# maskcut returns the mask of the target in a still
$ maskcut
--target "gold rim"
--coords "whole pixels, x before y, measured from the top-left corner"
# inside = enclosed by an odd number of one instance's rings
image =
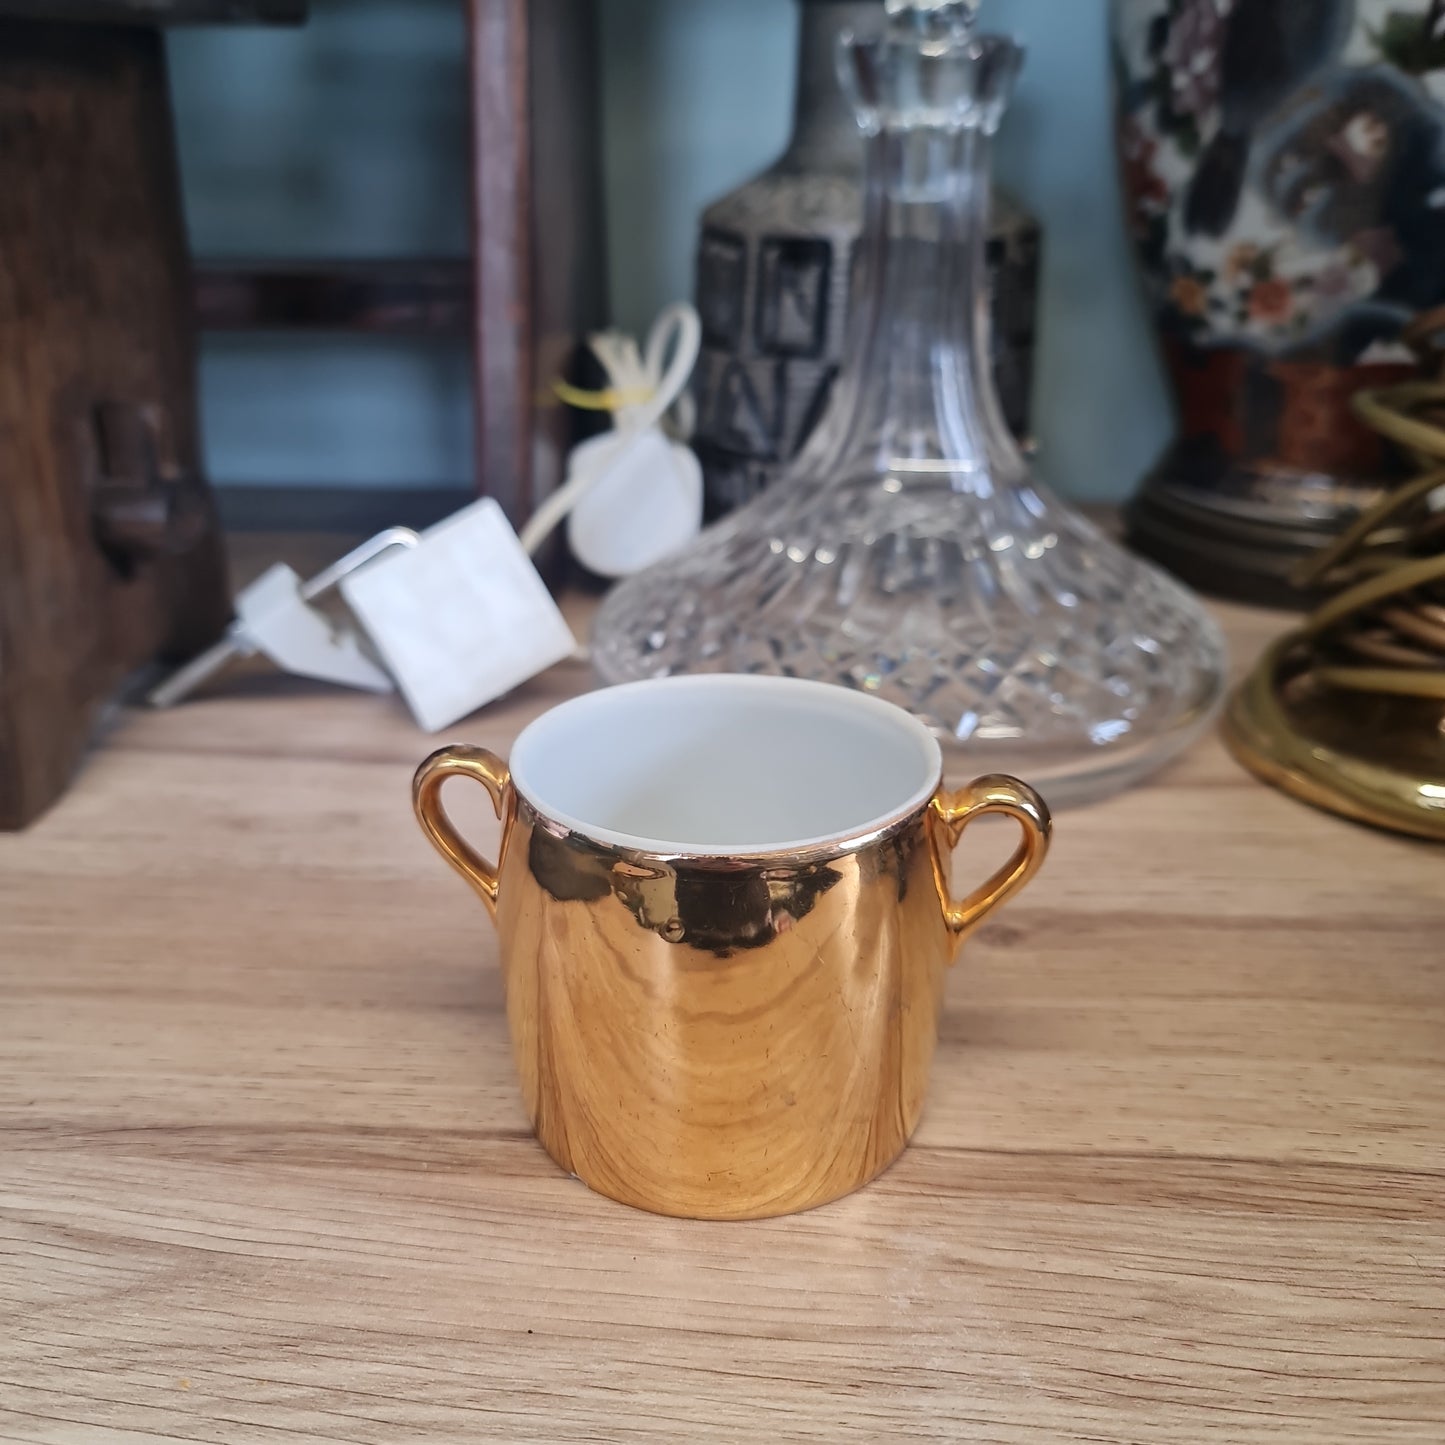
[[[492,917],[496,917],[499,886],[499,867],[479,854],[455,829],[441,801],[441,787],[448,778],[464,777],[481,784],[489,795],[503,831],[497,857],[503,854],[513,812],[514,792],[506,763],[488,750],[468,745],[456,745],[437,750],[420,765],[413,778],[413,806],[425,835],[453,869],[479,894]]]
[[[1041,796],[1031,787],[1008,775],[985,775],[959,790],[937,793],[929,806],[931,815],[936,820],[938,835],[935,846],[935,879],[944,908],[946,924],[954,938],[961,940],[993,910],[1030,880],[1043,864],[1051,841],[1052,825],[1050,811]],[[962,900],[954,900],[949,882],[949,864],[964,830],[974,819],[987,813],[1010,817],[1021,826],[1021,839],[1010,859],[987,880]]]
[[[510,788],[519,805],[524,806],[538,825],[557,838],[577,838],[630,863],[727,871],[816,863],[857,853],[910,829],[928,813],[943,790],[941,775],[929,797],[869,829],[797,847],[784,847],[762,851],[736,853],[649,849],[593,836],[588,830],[552,817],[538,805],[512,779]]]

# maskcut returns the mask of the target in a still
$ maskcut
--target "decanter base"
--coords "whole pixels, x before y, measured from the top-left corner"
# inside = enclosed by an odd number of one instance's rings
[[[960,744],[945,736],[939,738],[944,750],[946,779],[950,784],[987,773],[1001,772],[1029,779],[1053,809],[1067,809],[1099,802],[1140,782],[1170,764],[1211,726],[1224,700],[1222,688],[1192,716],[1182,720],[1172,732],[1082,754],[1076,749],[1002,745]]]
[[[1026,738],[973,738],[963,742],[903,698],[890,696],[886,688],[873,693],[918,714],[942,744],[946,781],[952,785],[989,773],[1006,773],[1026,779],[1041,792],[1052,809],[1069,808],[1097,802],[1127,788],[1166,766],[1210,727],[1225,699],[1222,673],[1201,678],[1206,687],[1191,707],[1184,708],[1169,727],[1143,736],[1125,737],[1093,744],[1077,742],[1032,742]],[[666,668],[653,673],[649,669],[615,665],[616,654],[595,646],[590,654],[595,673],[604,684],[624,683],[648,676],[667,675]],[[695,664],[688,671],[726,671]]]

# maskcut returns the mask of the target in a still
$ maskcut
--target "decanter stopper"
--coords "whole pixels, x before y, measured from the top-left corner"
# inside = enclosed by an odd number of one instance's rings
[[[890,19],[901,19],[909,22],[971,29],[978,12],[978,0],[888,0],[884,7]]]
[[[978,18],[978,0],[887,0],[886,7],[890,40],[908,39],[933,45],[954,45],[974,35],[974,23]]]
[[[916,32],[960,37],[973,31],[980,0],[886,0],[885,9],[891,25],[908,28]]]
[[[838,77],[866,136],[887,132],[930,130],[946,133],[973,129],[992,136],[1003,119],[1024,54],[1023,47],[1008,36],[980,33],[973,26],[978,0],[891,0],[887,25],[878,33],[841,35],[837,59]]]

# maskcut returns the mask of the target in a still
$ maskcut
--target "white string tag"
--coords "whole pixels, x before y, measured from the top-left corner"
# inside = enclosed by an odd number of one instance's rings
[[[675,413],[678,431],[691,431],[691,399],[684,392],[701,346],[701,323],[694,307],[678,302],[662,311],[649,332],[644,355],[630,338],[609,332],[588,338],[617,395],[642,398],[617,408],[614,431],[580,444],[569,455],[567,480],[540,506],[521,534],[522,545],[533,554],[565,516],[572,552],[591,570],[610,579],[630,575],[678,550],[702,530],[703,493],[701,469],[690,447],[668,439],[661,425],[669,410]]]

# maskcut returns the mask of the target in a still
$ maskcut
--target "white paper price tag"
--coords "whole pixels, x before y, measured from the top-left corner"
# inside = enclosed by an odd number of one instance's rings
[[[345,578],[340,585],[346,601],[367,632],[423,730],[438,731],[576,652],[575,638],[497,502],[483,498],[422,534],[417,547],[393,552]]]
[[[597,575],[612,578],[627,577],[678,551],[701,532],[703,515],[703,476],[695,455],[687,446],[671,442],[655,426],[639,434],[613,432],[591,439],[573,450],[569,465],[575,470],[594,473],[596,479],[578,498],[567,520],[568,540],[576,558]]]

